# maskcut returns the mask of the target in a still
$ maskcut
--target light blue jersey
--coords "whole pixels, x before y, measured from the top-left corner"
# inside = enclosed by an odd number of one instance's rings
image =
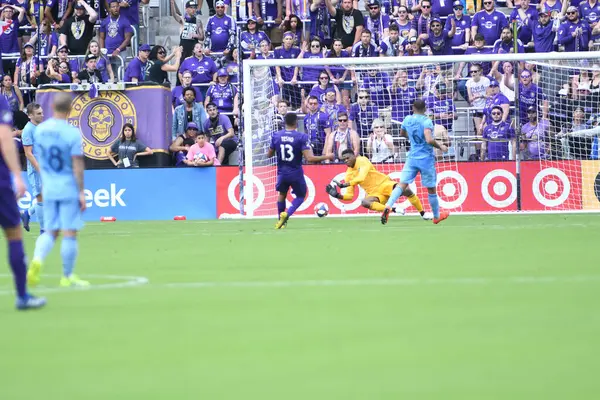
[[[430,188],[436,186],[436,181],[435,160],[433,146],[427,143],[424,134],[424,130],[428,128],[431,129],[432,136],[434,127],[432,121],[424,115],[418,114],[414,114],[405,118],[401,126],[407,133],[410,141],[411,149],[407,157],[407,160],[402,170],[400,179],[402,183],[410,184],[413,183],[418,173],[420,173],[423,186]]]
[[[434,158],[434,151],[432,146],[426,142],[425,138],[424,131],[427,128],[431,129],[431,134],[433,135],[434,126],[431,120],[423,114],[414,114],[405,118],[402,123],[401,128],[407,131],[411,147],[408,157],[410,159],[419,159]]]
[[[33,122],[28,122],[25,127],[22,134],[22,142],[23,146],[31,146],[33,155],[39,163],[40,154],[39,145],[36,144],[35,133],[37,126],[32,123]],[[39,173],[34,167],[32,163],[27,158],[27,175],[30,187],[31,194],[35,197],[41,194],[41,178]]]
[[[43,188],[42,193],[45,201],[52,200],[78,200],[79,192],[73,171],[72,156],[83,156],[82,139],[79,131],[64,120],[51,118],[38,126],[34,135],[34,141],[39,148],[40,155],[37,159],[40,166]]]

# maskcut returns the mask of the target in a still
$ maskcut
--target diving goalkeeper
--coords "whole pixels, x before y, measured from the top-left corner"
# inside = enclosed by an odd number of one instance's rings
[[[345,183],[339,183],[334,181],[339,188],[348,188],[345,194],[341,194],[336,186],[331,184],[326,186],[326,190],[329,195],[340,200],[349,201],[353,199],[354,195],[354,186],[359,185],[367,192],[366,197],[362,200],[361,205],[366,208],[375,211],[384,211],[385,205],[397,183],[388,176],[378,171],[369,160],[367,157],[361,156],[356,157],[352,149],[345,149],[341,155],[341,159],[348,167],[345,178]],[[422,205],[418,197],[407,187],[403,193],[417,210],[425,221],[432,219],[431,213],[425,213]]]

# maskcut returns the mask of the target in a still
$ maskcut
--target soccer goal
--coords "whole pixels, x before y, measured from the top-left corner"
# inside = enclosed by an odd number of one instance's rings
[[[600,127],[600,52],[580,53],[512,54],[377,58],[327,58],[247,60],[243,62],[243,128],[245,166],[242,179],[244,212],[247,217],[276,216],[276,167],[274,158],[266,158],[272,133],[282,128],[283,115],[287,110],[299,113],[299,130],[310,134],[313,150],[316,154],[333,151],[337,161],[343,149],[350,148],[370,159],[378,170],[398,179],[410,148],[409,142],[400,136],[402,119],[411,113],[411,104],[415,98],[423,98],[427,105],[427,115],[433,120],[436,138],[449,146],[447,154],[436,151],[437,167],[437,188],[441,207],[456,212],[600,211],[600,164],[598,150]],[[328,203],[331,214],[362,214],[370,212],[361,206],[364,190],[355,190],[355,200],[345,203],[330,197],[323,188],[334,179],[343,180],[346,167],[341,163],[305,165],[308,195],[298,214],[312,214],[314,206],[320,202]],[[418,178],[412,187],[428,209],[426,192]],[[409,213],[415,212],[405,198],[400,198],[401,205]]]

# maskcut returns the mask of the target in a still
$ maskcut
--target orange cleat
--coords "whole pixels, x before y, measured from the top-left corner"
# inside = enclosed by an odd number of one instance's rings
[[[450,214],[450,212],[445,210],[442,210],[441,209],[439,218],[434,218],[433,221],[434,224],[437,224],[444,220],[448,218]]]

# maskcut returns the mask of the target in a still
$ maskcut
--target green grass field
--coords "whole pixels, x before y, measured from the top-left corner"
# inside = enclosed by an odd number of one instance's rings
[[[56,246],[45,266],[44,287],[34,292],[47,295],[50,306],[39,312],[16,313],[7,268],[0,277],[0,399],[112,399],[480,399],[598,399],[600,395],[600,261],[600,215],[554,215],[453,216],[438,227],[414,217],[393,218],[384,228],[376,218],[292,219],[285,231],[274,231],[272,220],[88,223],[81,235],[78,273],[95,285],[88,291],[59,290],[60,252]],[[36,234],[26,234],[27,254],[32,254]],[[6,260],[6,248],[2,244],[0,258]]]

